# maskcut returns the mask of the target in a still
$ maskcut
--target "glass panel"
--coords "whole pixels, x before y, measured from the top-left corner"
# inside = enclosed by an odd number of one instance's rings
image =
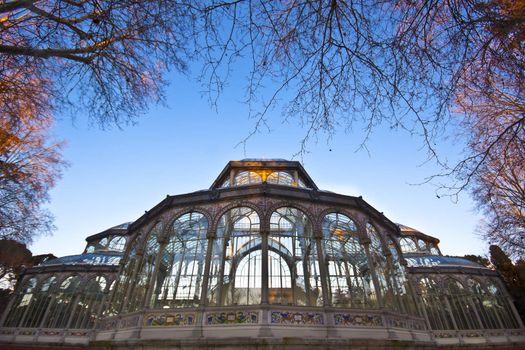
[[[398,306],[393,293],[393,289],[391,285],[392,280],[391,276],[392,272],[390,268],[386,257],[383,251],[383,246],[381,238],[372,224],[367,223],[366,228],[368,236],[371,240],[370,249],[370,255],[374,265],[375,271],[383,301],[385,307],[391,309],[397,309]]]
[[[451,310],[457,325],[458,329],[477,329],[482,328],[474,310],[474,306],[470,303],[468,290],[457,280],[450,278],[445,281],[445,287],[449,295],[449,299]]]
[[[404,237],[399,240],[399,241],[402,253],[407,253],[416,252],[417,250],[416,244],[415,243],[413,239],[406,237]]]
[[[127,259],[116,281],[116,288],[112,298],[112,300],[107,311],[105,311],[105,315],[114,315],[118,313],[121,308],[135,268],[137,264],[137,260],[136,256],[139,245],[140,240],[138,235],[134,240],[128,254],[127,255]]]
[[[392,284],[400,306],[402,311],[407,312],[413,315],[420,315],[417,309],[415,300],[412,294],[406,275],[405,267],[401,263],[396,244],[389,238],[387,238],[388,246],[391,253],[392,267],[393,272],[392,277]]]
[[[175,221],[170,232],[169,240],[162,252],[152,299],[152,308],[167,308],[199,306],[202,286],[202,278],[204,271],[207,247],[207,241],[206,236],[208,225],[207,219],[200,213],[192,212],[182,216]]]
[[[87,329],[92,328],[96,319],[101,311],[101,308],[105,295],[104,291],[107,283],[106,279],[102,276],[98,276],[88,281],[83,287],[83,288],[76,304],[74,307],[72,319],[69,328],[76,329]]]
[[[418,245],[420,250],[425,251],[427,250],[427,246],[426,242],[420,239],[418,241]]]
[[[159,248],[158,238],[162,233],[162,225],[159,221],[149,233],[145,246],[142,258],[138,266],[137,273],[135,277],[134,282],[131,286],[133,290],[130,295],[127,305],[128,306],[127,310],[130,312],[136,311],[141,309],[145,300],[146,293],[148,289],[149,283],[153,273]]]
[[[469,279],[467,282],[470,289],[473,294],[470,298],[471,300],[471,304],[475,307],[477,312],[480,317],[484,329],[493,329],[502,328],[501,324],[500,324],[495,306],[495,302],[492,299],[489,293],[484,290],[479,282],[473,279]]]
[[[34,289],[37,284],[37,280],[34,276],[25,282],[18,290],[8,315],[4,323],[4,326],[11,327],[17,327],[22,318],[30,303],[33,298]]]
[[[38,292],[36,292],[29,305],[27,315],[21,327],[39,327],[45,314],[45,312],[49,305],[52,299],[52,294],[57,292],[55,290],[58,281],[56,277],[52,276],[44,281]]]
[[[52,305],[50,308],[49,315],[43,326],[45,328],[65,328],[68,326],[68,322],[75,305],[75,297],[79,294],[79,290],[81,287],[81,279],[77,276],[71,276],[63,281]]]
[[[215,238],[213,242],[207,297],[209,305],[247,305],[260,303],[261,297],[261,242],[259,228],[259,217],[253,209],[245,207],[240,207],[228,211],[220,218]]]
[[[520,326],[516,318],[511,305],[510,305],[509,301],[502,292],[498,286],[496,280],[492,281],[487,281],[487,289],[490,294],[490,298],[489,298],[491,305],[504,327],[510,329],[515,328],[519,328]]]
[[[269,183],[282,185],[291,186],[298,186],[298,184],[294,182],[293,176],[286,172],[280,171],[279,171],[271,173],[267,178],[266,181]]]
[[[331,305],[341,307],[362,308],[377,307],[377,301],[368,260],[364,247],[360,243],[357,232],[357,228],[354,222],[346,216],[338,213],[332,213],[325,216],[322,222],[323,239],[322,243],[324,259],[327,269],[328,274],[327,279],[329,288],[328,293]]]
[[[436,330],[451,330],[455,328],[451,317],[451,311],[441,290],[437,282],[431,278],[425,277],[420,280],[419,285],[422,300],[431,329]]]
[[[434,245],[432,244],[430,247],[430,253],[433,255],[440,255],[439,252],[438,248]]]
[[[250,171],[241,171],[235,176],[234,181],[234,186],[238,186],[261,183],[262,181],[261,177],[256,172]]]
[[[316,242],[313,237],[311,222],[303,212],[297,209],[284,207],[277,210],[272,214],[270,221],[270,233],[268,241],[269,257],[269,303],[273,304],[323,306],[321,281],[319,271],[319,265]]]
[[[123,236],[115,236],[110,242],[108,246],[108,250],[122,252],[120,251],[124,251],[125,246],[126,242],[126,238]]]

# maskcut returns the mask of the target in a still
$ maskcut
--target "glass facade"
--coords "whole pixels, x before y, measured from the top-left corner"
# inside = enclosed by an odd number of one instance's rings
[[[121,340],[133,333],[143,337],[160,335],[159,327],[171,327],[169,337],[176,338],[183,333],[204,338],[208,326],[217,334],[228,327],[248,325],[253,328],[289,327],[289,337],[302,326],[311,328],[303,336],[310,337],[310,331],[325,340],[328,331],[339,337],[344,329],[380,328],[389,334],[398,330],[427,335],[430,342],[439,337],[474,337],[523,328],[510,299],[496,273],[464,259],[441,255],[437,245],[440,241],[403,225],[396,226],[360,198],[319,191],[302,168],[252,166],[223,171],[209,192],[202,191],[167,199],[133,223],[118,226],[89,237],[84,253],[48,261],[28,272],[21,281],[3,317],[1,327],[45,330],[54,329],[74,337],[70,330],[88,330],[93,334],[114,332],[105,339],[112,341],[120,330],[127,327]]]

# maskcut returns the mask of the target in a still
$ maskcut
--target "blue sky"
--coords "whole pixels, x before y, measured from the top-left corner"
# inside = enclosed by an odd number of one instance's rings
[[[252,131],[255,122],[248,118],[248,108],[241,102],[242,94],[238,86],[231,86],[221,97],[217,110],[211,108],[197,83],[175,75],[166,93],[167,107],[155,106],[133,126],[103,131],[91,126],[83,115],[78,115],[74,124],[67,116],[58,121],[54,131],[56,137],[68,140],[63,155],[70,165],[64,172],[63,177],[52,191],[48,208],[55,216],[57,229],[54,235],[40,238],[30,247],[34,254],[52,253],[61,256],[81,253],[85,245],[85,237],[121,223],[135,220],[168,195],[180,194],[208,188],[228,161],[246,158],[290,158],[299,150],[300,142],[306,131],[291,120],[283,124],[279,109],[270,112],[271,132],[258,133],[249,140],[245,148],[236,145]],[[485,254],[486,244],[479,239],[475,232],[479,217],[473,210],[473,205],[466,193],[462,194],[457,203],[446,197],[437,198],[434,187],[430,184],[414,185],[440,170],[431,162],[425,163],[426,153],[421,148],[421,140],[402,131],[394,131],[385,126],[376,130],[367,144],[369,152],[356,150],[363,139],[363,131],[357,127],[350,133],[340,132],[328,143],[324,134],[309,144],[309,151],[302,159],[305,169],[321,189],[357,196],[362,195],[365,200],[392,220],[420,230],[441,240],[440,246],[443,252],[450,255]],[[459,150],[453,144],[445,143],[442,155],[454,158]]]

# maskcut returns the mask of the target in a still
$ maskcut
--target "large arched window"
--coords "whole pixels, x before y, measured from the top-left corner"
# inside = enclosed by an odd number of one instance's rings
[[[395,294],[398,300],[401,311],[416,315],[419,314],[407,279],[405,269],[400,260],[397,247],[393,240],[391,238],[387,238],[387,243],[391,254],[392,268],[393,271],[392,276],[392,282]]]
[[[207,297],[208,303],[212,305],[240,305],[259,304],[261,300],[261,243],[259,217],[253,209],[245,207],[240,207],[229,210],[220,218],[217,229],[216,236],[213,242]]]
[[[102,276],[98,276],[91,279],[84,285],[82,287],[81,293],[74,307],[73,314],[69,328],[76,329],[81,329],[92,328],[95,320],[101,312],[101,308],[105,295],[105,290],[107,283],[106,279]]]
[[[456,322],[458,329],[478,329],[482,328],[478,320],[474,307],[470,302],[469,297],[469,292],[460,281],[452,278],[447,278],[444,283],[445,289],[448,295],[452,314]]]
[[[196,212],[190,212],[178,218],[173,224],[171,228],[168,242],[163,250],[156,275],[157,277],[153,292],[151,306],[154,308],[199,307],[206,256],[207,246],[206,236],[208,225],[207,219],[203,214]]]
[[[277,304],[323,306],[321,279],[319,269],[319,263],[316,242],[313,236],[311,221],[303,212],[294,208],[284,207],[278,209],[272,214],[270,222],[270,234],[268,240],[269,255],[268,260],[268,269],[269,303]]]
[[[367,223],[366,228],[367,234],[370,239],[370,255],[373,262],[376,275],[379,283],[380,293],[381,293],[384,306],[391,309],[397,308],[397,304],[395,300],[390,282],[391,282],[391,273],[386,256],[384,254],[382,241],[376,229],[371,223]]]
[[[33,277],[24,282],[22,286],[18,290],[9,313],[4,323],[4,326],[9,327],[17,327],[21,321],[33,297],[37,283],[37,279]]]
[[[27,315],[21,327],[39,327],[43,319],[46,310],[50,304],[53,294],[56,293],[56,290],[58,279],[54,276],[48,278],[43,282],[38,290],[34,295],[29,305]]]
[[[431,329],[436,330],[451,330],[455,328],[450,313],[450,309],[441,289],[437,281],[429,277],[420,278],[419,287],[427,318],[429,322]]]
[[[162,232],[162,223],[158,222],[149,233],[146,242],[143,253],[142,259],[140,260],[134,280],[131,286],[133,289],[127,304],[127,310],[130,312],[136,311],[142,308],[153,272],[155,269],[156,258],[159,250],[159,244],[158,240]]]
[[[337,213],[330,213],[324,217],[322,222],[323,240],[323,252],[325,264],[327,267],[328,297],[329,295],[331,305],[339,307],[360,308],[377,307],[377,301],[370,268],[367,256],[364,248],[360,243],[355,223],[347,216]]]
[[[493,329],[502,328],[496,311],[494,302],[487,291],[483,289],[482,285],[476,280],[470,278],[467,280],[467,284],[472,294],[471,299],[472,305],[475,307],[484,328],[489,329]]]
[[[69,320],[72,315],[75,305],[75,299],[81,292],[82,287],[81,280],[78,276],[70,276],[61,283],[53,304],[51,306],[49,312],[49,316],[42,327],[47,328],[65,328],[68,326]]]
[[[492,308],[503,325],[506,329],[521,328],[516,318],[508,299],[505,296],[502,291],[498,286],[497,280],[489,280],[486,284],[486,288],[489,294],[489,297],[486,303],[490,303],[490,307]]]
[[[108,310],[104,312],[107,315],[113,315],[119,313],[121,308],[128,288],[136,265],[137,265],[137,260],[136,256],[140,241],[139,236],[137,236],[132,242],[128,253],[127,258],[116,282],[116,286]]]

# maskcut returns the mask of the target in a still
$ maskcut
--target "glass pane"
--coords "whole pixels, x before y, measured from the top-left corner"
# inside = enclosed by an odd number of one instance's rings
[[[161,253],[161,258],[158,269],[156,281],[152,298],[152,308],[167,308],[199,306],[201,294],[202,278],[204,271],[207,248],[207,241],[206,236],[208,225],[207,219],[201,213],[191,212],[177,219],[172,226],[168,242]]]
[[[313,237],[311,222],[303,212],[297,209],[285,207],[277,210],[272,214],[270,221],[270,233],[268,242],[269,256],[269,302],[273,304],[323,306],[321,281],[319,271],[319,265],[316,242]]]
[[[228,211],[220,218],[215,238],[213,242],[207,297],[209,305],[241,305],[258,304],[261,300],[261,241],[259,233],[259,217],[253,209],[245,207],[239,207]]]
[[[323,238],[322,244],[325,263],[327,265],[329,293],[330,302],[333,306],[357,308],[377,307],[377,300],[367,257],[364,247],[360,243],[357,233],[357,228],[354,222],[346,216],[338,213],[333,213],[326,215],[322,222]]]

